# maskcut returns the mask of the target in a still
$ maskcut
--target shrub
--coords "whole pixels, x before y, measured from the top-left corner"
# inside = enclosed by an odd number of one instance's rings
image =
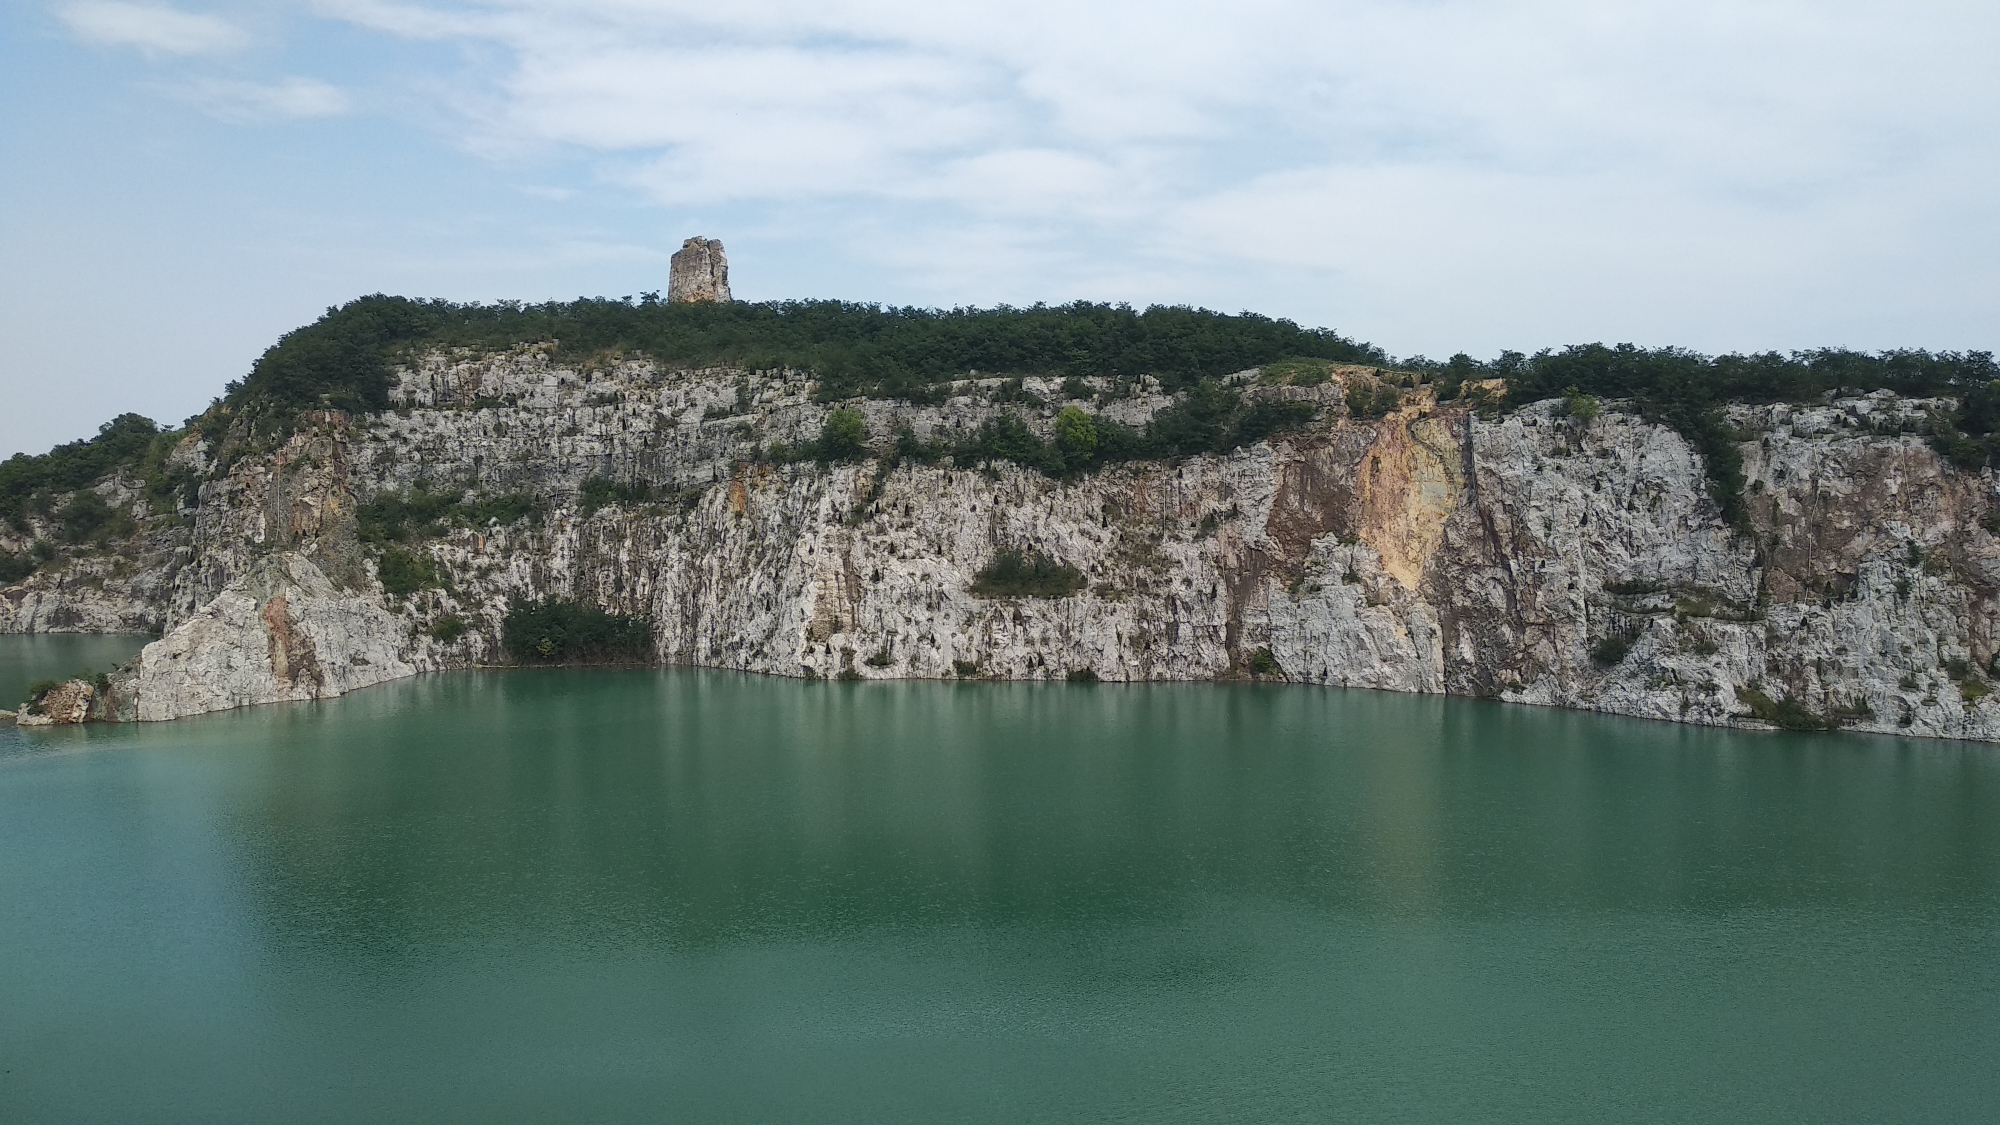
[[[651,623],[642,616],[614,614],[573,602],[546,600],[537,602],[518,602],[511,607],[502,625],[502,647],[517,662],[533,664],[645,663],[652,658]]]
[[[592,476],[584,481],[579,491],[579,509],[587,518],[603,507],[644,503],[654,497],[654,488],[642,482],[621,483],[602,476]]]
[[[1267,647],[1261,647],[1250,653],[1246,660],[1246,668],[1253,677],[1260,678],[1283,675],[1282,670],[1272,651]]]
[[[455,615],[446,615],[439,618],[431,627],[429,631],[430,636],[437,641],[447,645],[456,641],[468,631],[468,626],[463,619]]]
[[[1346,400],[1350,413],[1357,418],[1378,418],[1384,416],[1400,404],[1400,392],[1372,378],[1356,376],[1349,379],[1346,391]]]
[[[977,676],[980,670],[978,664],[960,659],[953,659],[951,663],[955,674],[961,678],[969,678]]]
[[[1573,385],[1566,389],[1563,410],[1570,417],[1585,426],[1599,416],[1602,407],[1597,398],[1582,393]]]
[[[376,495],[357,509],[357,534],[366,543],[406,542],[439,537],[453,527],[483,528],[493,524],[507,527],[524,519],[538,519],[542,508],[530,494],[518,493],[464,499],[462,495],[430,491],[418,485],[406,493],[388,492]]]
[[[1097,425],[1088,413],[1073,405],[1062,407],[1055,420],[1056,437],[1055,445],[1065,464],[1079,467],[1088,463],[1098,444]]]
[[[1259,382],[1311,386],[1323,385],[1331,379],[1331,364],[1324,360],[1305,358],[1292,358],[1262,365],[1259,374]]]
[[[823,424],[816,451],[817,460],[828,463],[857,460],[866,455],[867,428],[865,418],[858,410],[843,408],[830,411]]]
[[[894,659],[886,646],[881,648],[865,659],[864,663],[874,668],[885,668],[890,666]]]
[[[1249,406],[1233,423],[1225,443],[1228,448],[1236,448],[1257,443],[1279,432],[1297,428],[1311,421],[1317,411],[1311,404],[1301,402],[1260,401]]]
[[[974,595],[991,598],[1010,597],[1061,598],[1070,596],[1082,589],[1086,582],[1079,571],[1038,551],[1003,550],[997,553],[991,562],[976,574],[970,590]]]
[[[78,491],[56,514],[57,522],[61,525],[63,538],[71,543],[81,542],[105,527],[112,518],[113,510],[103,497],[92,491]]]
[[[1092,669],[1088,668],[1070,669],[1065,676],[1066,682],[1073,684],[1096,684],[1100,682],[1100,676]]]
[[[1746,704],[1754,717],[1786,730],[1807,731],[1820,731],[1836,729],[1837,725],[1835,721],[1812,712],[1789,695],[1776,702],[1758,688],[1746,685],[1737,689],[1738,699]]]
[[[26,552],[18,553],[0,551],[0,585],[9,585],[23,580],[32,575],[37,568],[37,564],[34,558]]]
[[[1617,665],[1625,659],[1629,651],[1631,642],[1627,637],[1614,635],[1602,638],[1594,643],[1590,651],[1591,659],[1600,666],[1609,667]]]
[[[1605,592],[1617,596],[1643,596],[1658,592],[1662,588],[1661,583],[1636,579],[1626,579],[1605,583],[1603,587]]]
[[[442,584],[435,564],[429,557],[393,547],[386,547],[377,560],[377,576],[387,594],[398,596],[406,596],[424,588],[437,587]]]

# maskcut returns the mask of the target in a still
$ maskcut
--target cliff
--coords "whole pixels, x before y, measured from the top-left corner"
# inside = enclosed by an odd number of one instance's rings
[[[501,626],[511,604],[558,598],[650,618],[656,660],[808,677],[1189,680],[1240,677],[1485,697],[1707,724],[1822,726],[1955,738],[2000,739],[2000,703],[1988,694],[2000,569],[1992,472],[1953,469],[1914,431],[1938,404],[1880,393],[1816,403],[1731,408],[1746,475],[1747,530],[1727,527],[1709,494],[1702,459],[1677,432],[1618,407],[1584,418],[1554,399],[1505,412],[1408,388],[1382,417],[1355,416],[1343,385],[1373,373],[1344,367],[1319,386],[1290,385],[1249,371],[1233,378],[1253,400],[1308,404],[1313,422],[1229,453],[1126,463],[1060,479],[1004,461],[961,464],[892,457],[899,431],[920,445],[1012,414],[1045,439],[1077,381],[961,379],[935,404],[856,399],[870,445],[863,460],[831,466],[768,456],[812,442],[829,416],[806,376],[781,371],[667,371],[642,361],[558,362],[545,346],[492,353],[433,351],[398,368],[387,411],[307,414],[283,441],[189,439],[174,455],[204,478],[197,503],[167,516],[144,513],[128,546],[45,570],[0,595],[0,630],[161,628],[163,637],[84,700],[76,686],[23,722],[79,717],[161,719],[262,702],[322,698],[418,671],[507,662]],[[1005,550],[1073,567],[1083,587],[1062,597],[978,597],[976,576]],[[415,491],[452,498],[454,516],[388,542],[361,525],[366,505]],[[1082,403],[1099,417],[1139,425],[1173,400],[1144,390]]]

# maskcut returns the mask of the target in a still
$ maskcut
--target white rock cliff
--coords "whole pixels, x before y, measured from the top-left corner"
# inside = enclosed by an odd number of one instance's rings
[[[2000,703],[1987,693],[2000,565],[1992,474],[1955,471],[1906,428],[1931,405],[1880,395],[1814,406],[1738,407],[1752,520],[1748,535],[1722,524],[1696,454],[1675,432],[1614,408],[1585,423],[1544,402],[1492,417],[1414,389],[1383,419],[1348,417],[1339,375],[1322,387],[1250,386],[1250,393],[1314,402],[1321,415],[1309,428],[1223,456],[1120,466],[1068,481],[1009,465],[892,464],[884,455],[900,426],[923,438],[967,430],[1007,410],[1046,436],[1062,399],[1055,381],[962,381],[941,405],[858,401],[878,456],[855,465],[774,464],[758,451],[816,435],[827,412],[804,377],[776,372],[664,372],[642,361],[566,367],[532,346],[500,355],[434,354],[401,373],[392,410],[374,416],[313,415],[279,448],[237,459],[206,483],[182,541],[159,544],[160,566],[127,577],[44,574],[5,592],[0,626],[25,631],[57,622],[158,621],[165,634],[80,709],[98,718],[162,719],[257,703],[321,698],[424,670],[502,663],[501,622],[512,601],[562,597],[650,618],[658,660],[795,676],[1059,678],[1086,671],[1111,682],[1265,676],[1303,683],[1470,695],[1696,723],[1758,725],[1803,717],[1861,730],[2000,741]],[[402,598],[385,593],[354,521],[358,503],[419,484],[469,495],[529,494],[545,507],[542,519],[455,529],[415,546],[441,581]],[[1035,550],[1081,571],[1088,587],[1065,598],[984,599],[969,591],[976,573],[1004,549]],[[649,484],[653,500],[585,509],[579,492],[588,477]],[[1170,400],[1147,394],[1100,403],[1103,415],[1137,423]]]

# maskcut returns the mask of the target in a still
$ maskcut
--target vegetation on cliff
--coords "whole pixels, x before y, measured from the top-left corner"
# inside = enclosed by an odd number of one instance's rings
[[[1674,347],[1647,349],[1630,344],[1611,346],[1598,343],[1543,351],[1531,357],[1512,351],[1484,364],[1462,354],[1428,369],[1442,397],[1455,396],[1468,379],[1505,379],[1508,403],[1519,404],[1557,397],[1631,399],[1645,417],[1675,429],[1703,455],[1711,493],[1726,520],[1738,527],[1745,525],[1740,437],[1727,422],[1725,406],[1733,402],[1805,402],[1830,394],[1857,395],[1884,389],[1906,397],[1958,397],[1959,410],[1933,422],[1932,433],[1942,452],[1963,467],[1976,467],[2000,456],[2000,439],[1991,437],[2000,426],[2000,397],[1993,386],[2000,373],[1991,353],[1896,350],[1872,354],[1839,349],[1712,356]]]
[[[191,473],[167,468],[167,458],[182,436],[180,431],[162,431],[152,420],[127,412],[102,425],[94,437],[60,445],[42,455],[17,454],[0,463],[0,517],[16,534],[45,536],[23,551],[0,551],[0,585],[20,581],[66,549],[98,547],[131,535],[139,527],[131,512],[86,489],[121,471],[142,491],[155,515],[172,515],[180,504],[193,501],[196,483]]]
[[[1076,406],[1065,406],[1056,414],[1053,437],[1043,440],[1018,415],[1002,414],[954,440],[923,442],[909,431],[898,433],[892,460],[933,463],[946,457],[963,466],[988,461],[1011,461],[1058,478],[1120,462],[1174,458],[1229,451],[1310,422],[1316,410],[1307,402],[1247,401],[1242,392],[1210,380],[1200,380],[1177,401],[1156,413],[1144,427],[1133,427],[1092,415]],[[816,446],[773,451],[781,459],[803,460],[818,452],[822,460],[852,459],[863,452],[857,439],[847,441],[848,457],[826,458],[829,436],[823,435]]]
[[[615,614],[574,602],[548,600],[515,603],[503,621],[502,644],[508,655],[520,664],[645,663],[652,659],[651,624],[645,617]]]
[[[1036,551],[1004,550],[997,553],[989,564],[978,572],[969,588],[977,596],[989,598],[1063,598],[1079,592],[1086,582],[1078,570]]]
[[[1054,307],[937,310],[834,301],[666,304],[655,299],[580,299],[571,302],[470,304],[375,295],[358,299],[285,336],[259,359],[246,379],[229,385],[226,406],[273,419],[305,409],[376,410],[386,406],[395,356],[415,347],[495,349],[552,341],[569,358],[612,352],[643,355],[673,367],[729,365],[752,369],[789,368],[814,372],[827,400],[864,395],[920,399],[935,395],[937,383],[973,373],[1103,377],[1121,381],[1151,374],[1170,390],[1287,357],[1300,356],[1364,363],[1387,362],[1381,350],[1324,330],[1251,314],[1227,315],[1202,309],[1077,303]]]
[[[419,486],[404,492],[387,492],[374,496],[356,510],[358,538],[367,543],[404,543],[439,537],[452,527],[483,528],[494,523],[505,526],[524,520],[538,519],[542,511],[532,496],[516,493],[468,498],[462,493],[434,492]]]
[[[498,349],[550,342],[569,360],[625,352],[680,367],[724,365],[811,371],[827,401],[863,396],[935,401],[947,381],[973,374],[1062,377],[1065,398],[1088,398],[1087,376],[1126,390],[1148,375],[1179,399],[1141,427],[1124,426],[1072,406],[1060,412],[1052,439],[1042,439],[1018,418],[1004,416],[950,443],[927,443],[899,434],[894,460],[1013,461],[1053,475],[1074,475],[1106,464],[1229,451],[1311,420],[1306,404],[1250,398],[1218,378],[1259,365],[1273,381],[1309,385],[1328,380],[1333,362],[1402,368],[1397,382],[1429,381],[1442,401],[1457,398],[1471,381],[1500,379],[1508,406],[1563,396],[1580,419],[1602,399],[1623,400],[1686,437],[1704,457],[1712,495],[1725,518],[1740,527],[1745,521],[1740,442],[1725,413],[1731,402],[1802,401],[1885,389],[1908,397],[1952,397],[1957,405],[1927,422],[1927,434],[1942,454],[1964,469],[2000,463],[2000,372],[1989,352],[1819,350],[1711,356],[1680,348],[1587,344],[1479,361],[1462,354],[1440,363],[1419,357],[1397,364],[1374,346],[1281,319],[1179,307],[1092,304],[939,310],[828,301],[663,304],[656,297],[474,304],[374,295],[349,302],[281,338],[197,425],[212,436],[286,433],[306,409],[386,409],[395,363],[430,348]],[[89,439],[0,463],[0,517],[24,533],[37,515],[55,542],[82,543],[127,528],[105,504],[69,495],[123,468],[142,481],[158,512],[192,496],[193,478],[163,467],[178,434],[126,413]],[[446,524],[511,523],[533,511],[526,497],[476,501],[415,495],[373,502],[361,513],[363,537],[379,543],[432,534]],[[868,455],[859,413],[837,409],[816,441],[770,451],[779,460],[846,461]],[[1379,380],[1349,379],[1347,403],[1355,417],[1378,417],[1394,407],[1401,390]],[[0,557],[0,582],[25,576],[41,560],[20,550]],[[587,509],[636,499],[600,484],[583,499]],[[241,445],[234,438],[219,451],[222,466]]]
[[[92,485],[119,469],[137,470],[138,476],[165,475],[160,467],[179,434],[162,432],[155,422],[137,414],[125,413],[102,425],[94,437],[60,445],[43,455],[16,454],[0,464],[0,515],[25,531],[24,519],[30,510],[40,507],[42,514],[53,514],[53,497]],[[180,482],[162,480],[162,484],[169,490]]]

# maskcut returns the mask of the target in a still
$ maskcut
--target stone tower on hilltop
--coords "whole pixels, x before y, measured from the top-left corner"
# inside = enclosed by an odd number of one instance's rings
[[[729,288],[726,256],[721,242],[697,236],[685,241],[681,249],[671,257],[668,303],[728,302],[732,299]]]

